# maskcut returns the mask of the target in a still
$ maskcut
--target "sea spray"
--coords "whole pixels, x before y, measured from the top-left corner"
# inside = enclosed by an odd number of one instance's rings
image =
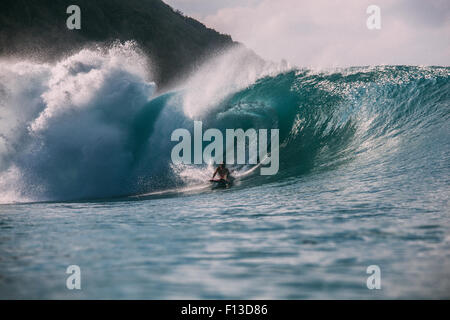
[[[369,168],[380,165],[384,156],[410,150],[410,145],[434,132],[444,132],[438,145],[444,149],[448,144],[449,95],[449,69],[442,67],[382,67],[352,68],[326,72],[278,69],[271,65],[245,64],[239,59],[248,59],[235,52],[222,55],[225,61],[236,63],[241,73],[236,73],[232,64],[228,68],[218,68],[214,73],[209,61],[176,90],[154,97],[155,87],[145,69],[146,60],[130,43],[107,49],[86,49],[55,64],[40,64],[28,61],[0,61],[0,184],[1,202],[81,199],[115,197],[185,187],[212,173],[208,165],[173,165],[170,152],[177,142],[170,142],[171,133],[178,128],[184,128],[193,134],[193,120],[202,121],[205,129],[216,128],[224,133],[229,129],[279,129],[279,172],[275,176],[255,177],[254,165],[236,165],[230,168],[235,174],[254,178],[240,185],[265,183],[337,168],[343,165],[364,163]],[[243,75],[234,80],[233,74]]]
[[[25,61],[14,62],[1,60],[1,84],[0,155],[1,160],[0,175],[0,189],[9,191],[9,195],[2,201],[26,199],[44,200],[102,196],[124,192],[119,185],[125,183],[128,178],[134,159],[128,147],[129,127],[135,116],[146,104],[155,90],[155,85],[147,81],[146,60],[137,52],[133,43],[118,44],[108,49],[86,49],[55,64],[41,64]]]

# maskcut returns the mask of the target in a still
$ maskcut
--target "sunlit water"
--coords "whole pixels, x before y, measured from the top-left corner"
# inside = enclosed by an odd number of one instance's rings
[[[293,70],[268,74],[249,67],[249,62],[233,52],[211,67],[200,70],[185,89],[153,98],[154,84],[146,80],[142,60],[131,48],[118,46],[106,53],[84,50],[53,65],[41,65],[31,62],[0,61],[0,298],[188,299],[192,298],[263,299],[450,298],[450,67],[387,67],[353,68],[328,72]],[[251,175],[242,167],[236,168],[237,184],[228,190],[210,190],[207,182],[213,170],[205,166],[172,166],[170,136],[175,128],[192,128],[193,119],[202,120],[206,128],[278,128],[280,132],[280,170],[275,176],[261,177],[256,169]],[[66,268],[77,264],[81,269],[81,290],[68,290]],[[373,265],[379,266],[381,273],[381,289],[368,290],[366,269]],[[83,202],[75,199],[102,199]]]
[[[72,203],[44,203],[1,206],[0,243],[0,298],[70,298],[171,299],[175,298],[232,299],[374,298],[450,298],[450,224],[448,212],[448,176],[438,181],[419,182],[401,173],[377,176],[367,173],[354,177],[350,168],[254,187],[238,187],[208,193],[167,198],[130,201]],[[66,290],[66,267],[73,264],[80,266],[82,275],[82,290]],[[366,269],[370,264],[381,267],[381,290],[368,290]]]

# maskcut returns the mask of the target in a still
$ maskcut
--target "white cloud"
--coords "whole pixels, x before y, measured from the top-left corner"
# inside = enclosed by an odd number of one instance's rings
[[[199,19],[207,25],[221,32],[229,34],[236,40],[245,44],[266,59],[277,60],[284,58],[290,62],[302,66],[328,67],[337,66],[391,64],[437,65],[450,65],[450,2],[446,0],[313,0],[249,0],[245,1],[217,2],[209,0],[209,11],[202,11],[201,6],[206,0],[194,0],[195,10],[189,11],[188,0],[169,0],[173,6],[183,3],[185,12]],[[382,30],[368,30],[366,26],[367,15],[366,10],[371,3],[381,7]]]

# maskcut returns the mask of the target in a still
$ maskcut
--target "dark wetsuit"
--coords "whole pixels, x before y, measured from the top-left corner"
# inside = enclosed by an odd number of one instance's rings
[[[214,173],[214,177],[217,172],[218,176],[219,174],[220,179],[228,180],[229,170],[225,167],[223,167],[219,166],[216,170],[215,174]]]

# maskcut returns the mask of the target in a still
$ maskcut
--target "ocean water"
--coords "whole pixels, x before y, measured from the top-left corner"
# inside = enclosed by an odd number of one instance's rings
[[[387,66],[350,68],[324,71],[289,68],[252,61],[238,50],[220,55],[204,65],[179,88],[164,94],[158,94],[150,75],[145,73],[145,60],[133,45],[129,43],[104,50],[84,50],[55,64],[40,64],[28,61],[0,61],[0,298],[63,299],[324,299],[450,298],[450,216],[449,212],[450,158],[450,67]],[[170,133],[178,127],[192,130],[193,120],[201,120],[205,128],[278,128],[280,132],[280,170],[275,176],[262,176],[250,166],[229,166],[237,180],[232,188],[212,191],[207,182],[213,171],[212,165],[172,165]],[[77,264],[81,270],[81,290],[67,290],[66,267]],[[381,271],[381,290],[368,290],[366,282],[369,265],[378,265]]]

